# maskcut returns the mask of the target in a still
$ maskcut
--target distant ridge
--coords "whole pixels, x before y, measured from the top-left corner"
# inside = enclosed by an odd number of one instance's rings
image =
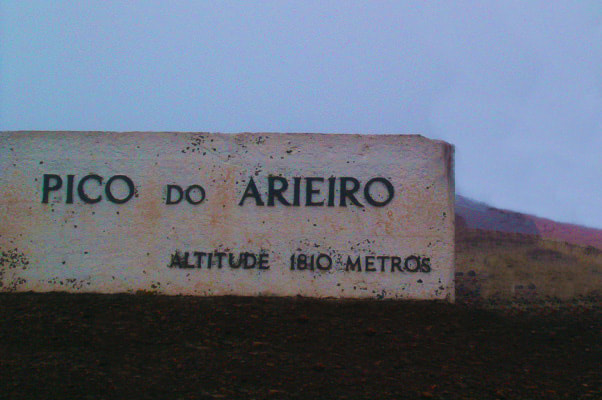
[[[526,215],[515,212],[494,208],[484,203],[475,201],[460,195],[456,195],[456,222],[459,229],[465,228],[512,233],[521,233],[538,235],[539,231],[535,223]]]
[[[565,242],[584,247],[591,246],[602,250],[602,230],[573,224],[555,222],[555,221],[526,214],[496,208],[460,195],[456,195],[456,222],[458,230],[469,229],[475,229],[487,231],[533,235],[543,239]]]

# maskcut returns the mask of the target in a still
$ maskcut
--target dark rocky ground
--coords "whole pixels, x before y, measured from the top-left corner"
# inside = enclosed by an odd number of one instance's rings
[[[430,302],[312,300],[299,298],[250,298],[232,297],[208,298],[137,295],[39,294],[0,294],[0,399],[11,399],[406,399],[602,399],[602,310],[595,309],[486,310],[467,306]]]

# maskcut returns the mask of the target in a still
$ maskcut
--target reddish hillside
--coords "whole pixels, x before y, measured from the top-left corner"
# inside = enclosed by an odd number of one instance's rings
[[[495,208],[483,203],[472,200],[457,194],[456,199],[456,219],[458,229],[475,229],[488,231],[536,235],[541,238],[569,243],[584,247],[591,246],[602,250],[602,230],[566,223],[561,223],[531,215]]]

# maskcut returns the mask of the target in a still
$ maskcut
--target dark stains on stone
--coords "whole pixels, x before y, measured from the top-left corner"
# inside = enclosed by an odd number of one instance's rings
[[[21,277],[17,277],[5,283],[5,276],[8,276],[11,270],[17,270],[15,269],[26,270],[29,266],[30,262],[24,253],[19,251],[17,248],[5,250],[0,249],[0,291],[4,291],[9,292],[16,291],[18,287],[27,281]]]

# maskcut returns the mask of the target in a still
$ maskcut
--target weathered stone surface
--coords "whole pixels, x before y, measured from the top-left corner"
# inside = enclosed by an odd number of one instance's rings
[[[453,147],[415,135],[374,135],[147,133],[79,132],[0,132],[0,291],[78,291],[115,292],[145,290],[173,294],[222,295],[228,294],[433,299],[454,300],[454,208]],[[203,188],[192,188],[186,201],[186,189],[195,184]]]

